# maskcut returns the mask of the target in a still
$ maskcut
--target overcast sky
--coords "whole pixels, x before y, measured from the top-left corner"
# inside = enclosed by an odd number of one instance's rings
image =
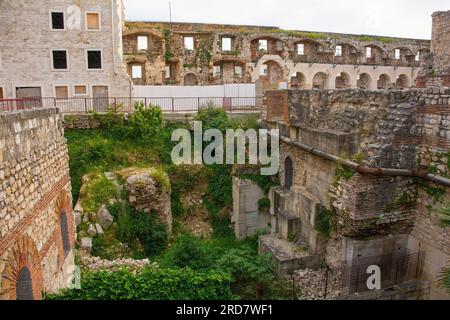
[[[417,38],[426,39],[431,39],[431,14],[435,11],[450,10],[450,0],[445,0],[170,0],[172,9],[172,20],[178,22],[194,22],[236,24],[277,26],[286,29],[293,29],[311,31],[322,31]],[[168,0],[124,0],[126,8],[126,20],[169,21]]]

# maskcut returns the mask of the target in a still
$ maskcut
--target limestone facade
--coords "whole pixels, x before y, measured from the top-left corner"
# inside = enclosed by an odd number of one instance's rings
[[[250,83],[261,80],[266,89],[277,88],[280,83],[289,83],[292,87],[333,89],[338,88],[360,88],[372,90],[394,88],[409,88],[418,74],[418,67],[426,58],[430,50],[430,41],[426,40],[407,39],[328,33],[318,33],[282,30],[274,27],[219,25],[187,23],[127,22],[124,34],[124,53],[129,72],[132,77],[132,66],[140,68],[142,76],[133,78],[134,84],[145,85],[171,84],[180,85],[207,85],[237,83]],[[147,38],[147,49],[143,49],[138,46],[139,37]],[[186,40],[191,47],[186,47]]]
[[[69,173],[67,144],[63,134],[62,117],[58,110],[53,107],[43,109],[0,114],[0,299],[40,299],[43,292],[54,292],[67,286],[73,272],[74,260],[75,226],[73,222],[70,178]]]
[[[0,2],[0,39],[0,85],[4,98],[55,97],[63,98],[68,97],[77,98],[114,96],[119,97],[130,97],[132,87],[124,65],[122,51],[123,6],[121,0],[100,0],[96,1],[54,0],[35,1],[17,0],[5,0]],[[88,65],[88,55],[92,50],[100,54],[101,64],[94,67]],[[52,58],[56,50],[57,60],[64,66],[55,66]]]

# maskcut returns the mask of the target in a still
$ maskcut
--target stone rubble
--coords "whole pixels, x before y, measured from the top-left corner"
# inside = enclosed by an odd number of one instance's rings
[[[152,263],[147,259],[142,260],[126,259],[121,259],[109,261],[110,260],[105,260],[95,257],[84,256],[80,258],[80,262],[81,266],[91,271],[105,270],[110,271],[116,271],[122,268],[127,268],[134,273],[138,273],[145,267],[150,266],[154,267],[158,267],[157,263]]]
[[[294,280],[295,285],[297,289],[300,293],[300,299],[305,300],[315,300],[332,299],[338,297],[340,294],[340,281],[339,276],[331,271],[329,271],[328,276],[328,285],[326,284],[327,270],[325,269],[321,269],[316,271],[311,269],[305,269],[296,271],[292,277],[288,278],[290,281]],[[326,299],[325,296],[325,288],[327,290]]]

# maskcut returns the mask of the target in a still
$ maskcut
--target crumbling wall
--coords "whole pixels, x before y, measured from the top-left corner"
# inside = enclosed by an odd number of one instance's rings
[[[33,110],[0,114],[0,299],[16,299],[17,286],[32,286],[32,293],[27,297],[35,299],[41,298],[42,292],[51,292],[67,287],[74,263],[74,249],[75,234],[72,213],[67,146],[63,133],[62,116],[56,108],[46,108]],[[28,269],[31,274],[31,280],[27,282],[20,279],[21,271]]]

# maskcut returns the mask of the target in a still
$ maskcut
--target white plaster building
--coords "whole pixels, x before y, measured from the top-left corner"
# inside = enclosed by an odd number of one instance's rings
[[[123,5],[122,0],[43,0],[36,1],[21,0],[1,0],[0,8],[0,98],[53,97],[57,98],[86,97],[130,97],[132,87],[123,62],[122,51],[122,30],[124,23]]]

